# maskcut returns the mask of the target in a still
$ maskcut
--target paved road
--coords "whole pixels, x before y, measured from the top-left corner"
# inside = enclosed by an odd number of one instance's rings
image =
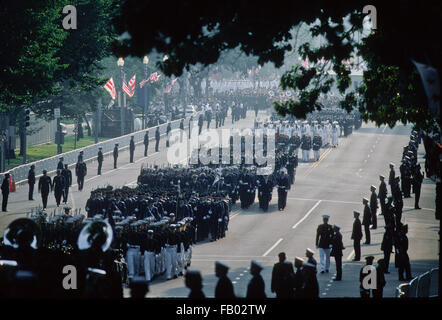
[[[384,127],[377,128],[372,124],[364,124],[362,128],[346,138],[341,138],[337,148],[323,149],[320,161],[300,164],[297,171],[295,183],[288,196],[288,204],[284,212],[277,211],[277,191],[273,192],[273,198],[268,212],[262,213],[256,203],[247,210],[240,210],[238,205],[234,206],[226,238],[214,242],[200,243],[194,247],[191,269],[201,270],[204,281],[204,291],[207,297],[213,296],[216,279],[214,275],[214,261],[221,260],[230,266],[229,277],[233,280],[236,296],[245,296],[249,275],[250,260],[255,259],[264,265],[262,273],[266,286],[267,296],[274,297],[270,290],[271,268],[277,260],[277,254],[283,250],[292,262],[295,256],[303,256],[307,247],[314,248],[315,232],[323,214],[331,215],[330,222],[340,225],[344,240],[344,255],[343,282],[330,282],[335,270],[332,257],[331,273],[318,276],[321,297],[359,297],[358,278],[363,262],[351,262],[353,255],[350,237],[354,209],[362,211],[362,197],[370,195],[370,185],[379,185],[378,174],[388,175],[388,164],[391,160],[399,166],[402,153],[402,146],[408,143],[411,127],[400,125],[392,129]],[[410,254],[413,276],[423,272],[437,265],[438,253],[438,223],[434,218],[435,185],[426,179],[423,185],[420,205],[424,210],[414,211],[414,199],[405,199],[403,221],[409,224]],[[154,153],[151,143],[148,158],[143,157],[141,147],[136,147],[135,164],[128,164],[129,152],[120,154],[118,170],[113,170],[112,159],[105,159],[102,176],[96,177],[96,162],[88,165],[88,175],[84,190],[80,193],[75,185],[69,199],[71,206],[83,209],[91,190],[109,184],[115,186],[130,185],[135,182],[142,164],[167,164],[166,152]],[[11,194],[7,215],[0,214],[0,228],[1,234],[9,222],[27,212],[41,201],[28,202],[26,198],[27,186],[19,187],[17,194]],[[148,297],[186,297],[189,291],[184,287],[184,279],[180,278],[172,280],[155,279],[151,285]],[[372,254],[379,258],[384,223],[383,218],[379,217],[377,230],[372,231],[372,245],[362,247],[362,256]],[[399,284],[393,256],[390,265],[391,274],[386,276],[387,284],[384,296],[394,296],[394,289]],[[251,111],[246,119],[234,124],[235,128],[252,127],[254,118]],[[49,212],[55,208],[54,198],[50,196]],[[423,149],[419,153],[419,160],[423,161]],[[233,127],[228,119],[225,127]],[[319,263],[319,252],[315,256]],[[165,144],[162,139],[161,146]]]

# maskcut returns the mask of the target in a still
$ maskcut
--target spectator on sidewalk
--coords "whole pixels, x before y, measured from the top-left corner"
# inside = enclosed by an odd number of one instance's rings
[[[63,193],[63,201],[66,205],[68,199],[69,189],[72,185],[72,173],[67,164],[65,164],[65,168],[62,170],[61,174],[64,178],[65,179],[65,183]]]
[[[41,193],[43,205],[43,209],[47,209],[47,204],[48,196],[53,187],[51,178],[47,175],[47,171],[43,169],[43,175],[39,180],[38,188],[38,192]]]
[[[279,262],[275,264],[272,271],[271,288],[271,292],[276,293],[276,297],[280,299],[289,299],[293,297],[293,282],[294,272],[292,263],[286,260],[286,253],[282,252],[278,254]]]
[[[31,165],[30,169],[28,173],[28,183],[29,187],[28,200],[34,200],[33,198],[34,186],[36,181],[35,174],[35,165]]]
[[[3,212],[7,212],[8,197],[10,192],[10,177],[9,173],[6,173],[4,177],[4,179],[1,186],[2,194],[2,210]]]

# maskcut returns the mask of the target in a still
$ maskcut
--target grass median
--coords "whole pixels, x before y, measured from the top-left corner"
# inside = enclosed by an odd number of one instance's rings
[[[30,147],[27,148],[27,163],[36,161],[51,157],[57,155],[57,144],[52,142],[48,143]],[[74,135],[65,137],[65,142],[62,146],[62,153],[67,152],[78,149],[88,146],[93,145],[95,141],[95,137],[85,137],[81,139],[75,143],[75,136]],[[7,171],[13,168],[23,164],[23,157],[18,155],[20,153],[16,150],[16,159],[5,160]],[[108,138],[99,138],[99,142],[108,140]]]

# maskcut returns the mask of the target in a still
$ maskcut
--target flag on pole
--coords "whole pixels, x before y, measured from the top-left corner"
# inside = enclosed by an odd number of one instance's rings
[[[131,98],[134,94],[135,88],[135,81],[136,75],[134,75],[129,82],[127,85],[125,81],[123,81],[123,85],[122,88],[125,93]]]
[[[106,84],[105,83],[104,87],[110,94],[112,98],[113,99],[115,100],[117,96],[116,90],[115,87],[113,80],[113,78],[110,78]]]
[[[148,82],[149,80],[150,79],[146,79],[142,80],[139,84],[141,89],[144,85],[144,84]]]
[[[156,72],[152,73],[149,77],[149,80],[152,82],[157,82],[159,79],[160,75]]]
[[[164,93],[170,93],[173,86],[177,80],[178,79],[173,79],[169,85],[168,85],[164,91]]]

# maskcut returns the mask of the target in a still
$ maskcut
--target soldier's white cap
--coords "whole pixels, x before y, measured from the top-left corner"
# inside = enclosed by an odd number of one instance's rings
[[[372,185],[371,184],[371,189],[372,189],[376,190],[376,186]]]
[[[254,267],[258,269],[258,270],[262,270],[263,269],[262,265],[255,260],[252,260],[251,263],[251,267]]]
[[[393,167],[396,165],[393,163],[391,161],[389,165]]]
[[[378,176],[381,178],[379,179],[385,179],[385,176],[383,175]]]
[[[150,229],[146,232],[151,233],[155,232],[154,231]]]
[[[307,247],[306,251],[312,254],[316,254],[315,253],[312,249],[308,248]]]
[[[359,217],[360,213],[360,212],[355,210],[354,209],[353,213],[358,215]]]
[[[299,257],[295,257],[295,264],[298,260],[299,261],[303,263],[304,261],[305,260]]]
[[[368,199],[364,197],[363,200],[364,201],[368,202],[369,200]]]
[[[220,269],[221,270],[227,271],[229,268],[229,266],[224,263],[219,261],[215,261],[215,267]]]
[[[330,217],[329,215],[322,215],[322,218],[327,219],[331,218]]]
[[[334,224],[333,227],[337,229],[340,229],[340,226],[336,224]]]

